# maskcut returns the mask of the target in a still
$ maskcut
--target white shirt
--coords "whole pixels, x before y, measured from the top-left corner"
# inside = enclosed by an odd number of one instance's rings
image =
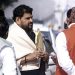
[[[57,37],[56,40],[56,52],[59,65],[60,65],[65,72],[69,75],[75,75],[75,66],[70,58],[67,48],[66,43],[67,42],[66,39],[65,34],[62,32],[60,32]]]
[[[16,64],[14,52],[12,48],[8,47],[4,47],[4,49],[3,47],[0,53],[0,57],[2,58],[0,58],[2,61],[0,61],[1,62],[2,62],[2,73],[5,75],[17,75],[16,66]]]

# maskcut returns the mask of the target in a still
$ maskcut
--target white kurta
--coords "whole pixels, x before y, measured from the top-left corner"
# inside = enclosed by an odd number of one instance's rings
[[[0,75],[17,75],[17,70],[16,59],[13,47],[12,48],[9,44],[8,46],[6,40],[4,40],[0,38]],[[2,46],[2,47],[1,48],[1,46]]]

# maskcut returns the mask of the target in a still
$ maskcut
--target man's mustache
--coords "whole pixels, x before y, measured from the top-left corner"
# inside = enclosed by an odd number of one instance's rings
[[[30,23],[29,24],[29,25],[33,25],[33,22],[32,22]]]

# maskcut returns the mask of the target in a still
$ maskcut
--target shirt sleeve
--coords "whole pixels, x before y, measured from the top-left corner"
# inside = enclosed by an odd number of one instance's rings
[[[1,55],[3,59],[1,60],[3,60],[3,64],[2,69],[4,75],[17,75],[17,71],[16,60],[15,55],[13,49],[9,47],[5,47],[5,49],[4,47],[1,53]]]
[[[59,65],[60,65],[65,72],[69,75],[75,75],[75,67],[72,61],[72,58],[71,60],[67,49],[66,42],[66,38],[64,33],[62,32],[60,33],[59,33],[56,39],[56,52]]]

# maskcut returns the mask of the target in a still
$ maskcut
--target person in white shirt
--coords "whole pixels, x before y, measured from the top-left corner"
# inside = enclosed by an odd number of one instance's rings
[[[12,46],[13,45],[4,39],[6,39],[9,26],[7,22],[5,17],[4,12],[3,10],[0,10],[0,75],[18,75],[18,71],[19,72],[17,68],[16,59],[14,49]]]
[[[75,7],[74,7],[70,9],[69,9],[67,13],[67,21],[68,29],[66,29],[59,33],[56,39],[56,51],[58,62],[57,68],[56,71],[56,75],[75,75]]]

